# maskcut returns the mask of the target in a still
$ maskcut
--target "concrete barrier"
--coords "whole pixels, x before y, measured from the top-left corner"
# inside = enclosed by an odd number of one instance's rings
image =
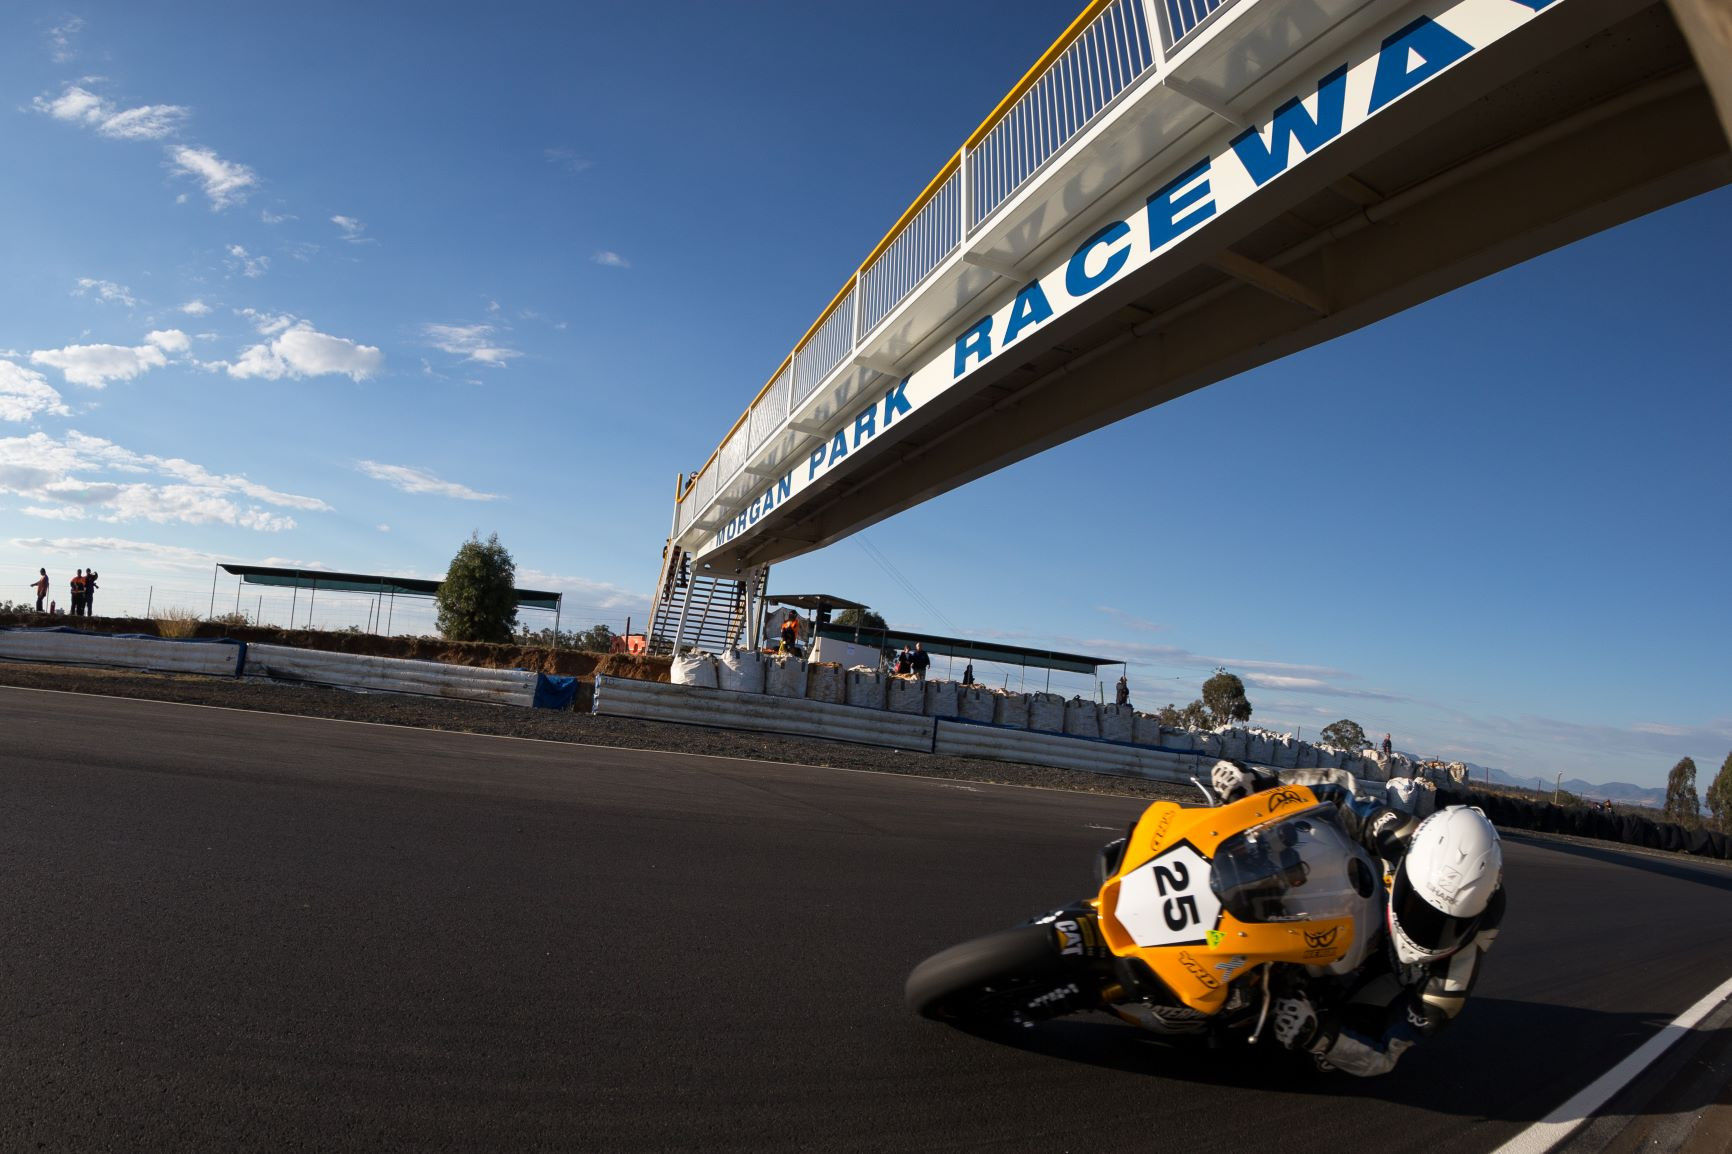
[[[68,628],[0,630],[0,659],[109,667],[146,671],[200,674],[237,677],[244,667],[248,646],[243,642],[224,639],[171,639],[140,635],[118,635],[87,633]]]

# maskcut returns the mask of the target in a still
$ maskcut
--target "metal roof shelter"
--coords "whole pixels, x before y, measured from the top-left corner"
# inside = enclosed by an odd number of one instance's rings
[[[897,629],[854,628],[834,625],[821,625],[817,631],[818,636],[846,642],[876,643],[886,649],[920,643],[929,655],[954,657],[1068,672],[1093,674],[1099,667],[1124,664],[1122,659],[1106,658],[927,634]]]
[[[310,590],[309,614],[318,590],[367,593],[393,598],[398,595],[432,598],[443,582],[415,578],[227,563],[220,563],[214,568],[239,577],[241,583],[295,589],[306,588]],[[550,610],[555,613],[554,635],[557,641],[563,594],[559,592],[516,588],[516,607]],[[212,610],[213,617],[217,574],[213,569]],[[291,627],[294,612],[291,608]]]
[[[819,612],[829,609],[869,609],[868,605],[829,594],[782,594],[780,595],[766,595],[765,599],[768,603],[803,609],[814,612]]]

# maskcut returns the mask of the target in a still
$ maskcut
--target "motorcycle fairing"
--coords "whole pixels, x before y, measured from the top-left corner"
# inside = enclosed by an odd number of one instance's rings
[[[1328,967],[1353,949],[1357,921],[1337,879],[1319,877],[1311,891],[1305,891],[1312,867],[1304,852],[1316,842],[1312,860],[1321,863],[1325,849],[1352,868],[1355,854],[1332,810],[1304,786],[1282,786],[1217,808],[1188,808],[1164,801],[1149,806],[1132,832],[1116,871],[1105,881],[1099,894],[1100,929],[1113,954],[1142,961],[1185,1006],[1210,1015],[1226,1003],[1229,983],[1270,962]]]

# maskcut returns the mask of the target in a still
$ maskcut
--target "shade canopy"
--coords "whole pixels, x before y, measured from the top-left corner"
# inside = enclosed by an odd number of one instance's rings
[[[221,570],[240,577],[245,584],[395,595],[433,597],[437,592],[442,582],[413,578],[251,565],[220,563]],[[558,609],[562,595],[557,592],[518,588],[514,590],[517,607],[552,611]]]
[[[935,657],[945,656],[1022,666],[1091,674],[1099,667],[1124,664],[1122,659],[1098,657],[891,629],[856,628],[831,624],[819,626],[817,633],[819,637],[860,644],[875,644],[885,649],[895,649],[920,643],[928,654]]]
[[[834,595],[826,594],[786,594],[770,595],[765,596],[766,603],[792,607],[814,612],[824,609],[869,609],[867,605]]]

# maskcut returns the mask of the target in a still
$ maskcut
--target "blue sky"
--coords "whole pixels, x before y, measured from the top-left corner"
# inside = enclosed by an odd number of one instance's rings
[[[0,561],[17,579],[95,564],[114,608],[151,596],[198,602],[215,557],[436,576],[469,530],[499,531],[529,582],[565,589],[576,621],[641,619],[668,521],[675,473],[697,466],[835,289],[919,188],[1073,14],[1064,4],[610,5],[303,4],[294,12],[187,2],[166,11],[113,3],[12,10],[0,19],[1,111],[12,161],[0,175]],[[1188,700],[1216,663],[1247,677],[1258,720],[1308,733],[1344,715],[1405,747],[1530,773],[1654,783],[1685,753],[1710,777],[1732,745],[1729,464],[1724,269],[1732,255],[1732,195],[1723,189],[1519,267],[1356,334],[1138,416],[899,516],[866,535],[922,593],[916,600],[852,541],[778,568],[771,585],[853,595],[907,627],[1003,636],[1126,656],[1138,705]]]

